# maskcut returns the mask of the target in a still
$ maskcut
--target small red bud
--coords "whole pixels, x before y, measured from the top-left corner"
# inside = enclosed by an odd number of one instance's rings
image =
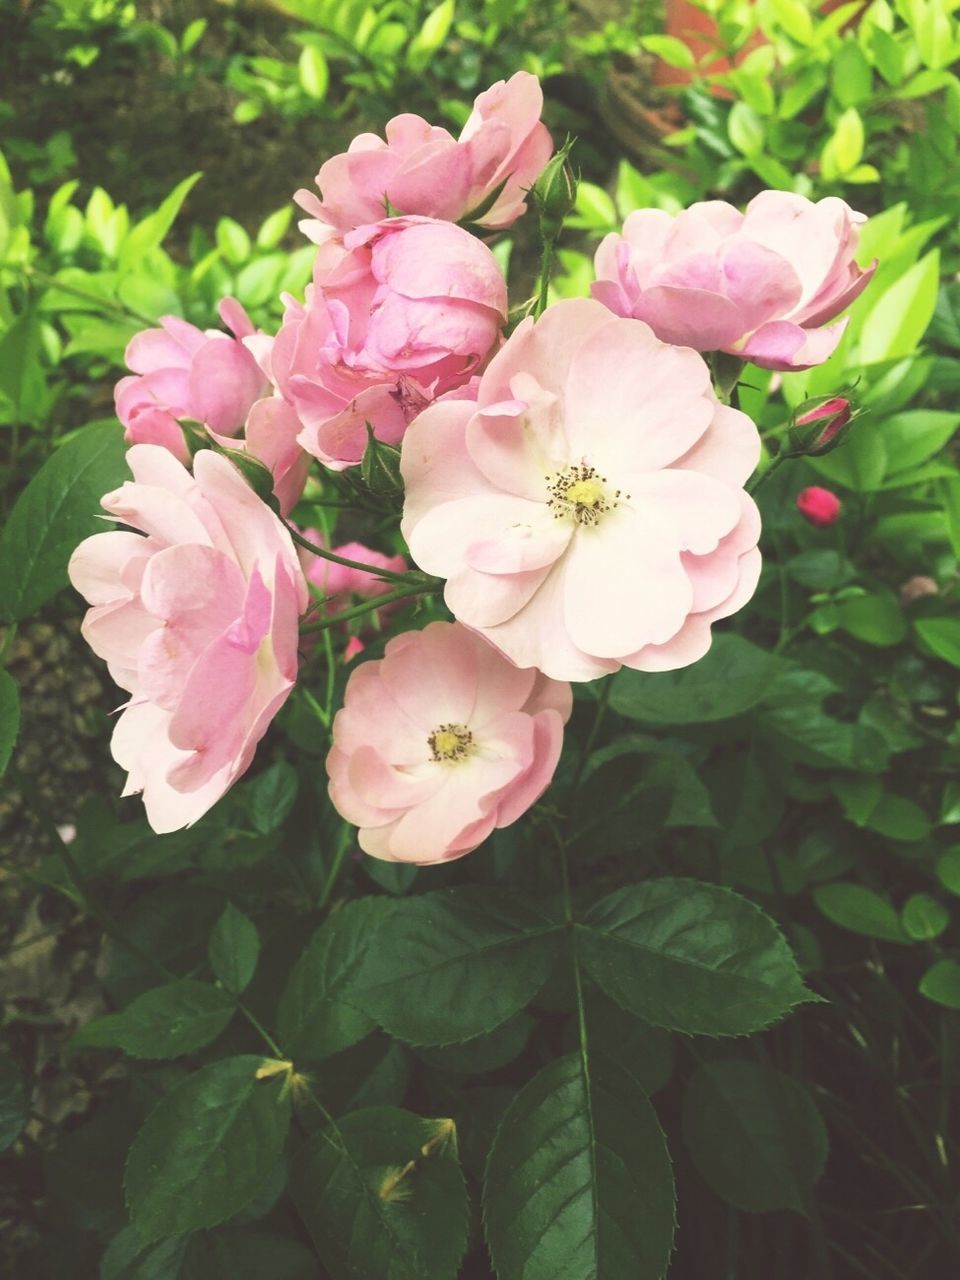
[[[841,514],[842,503],[835,493],[821,487],[812,486],[805,489],[799,494],[796,500],[797,509],[810,523],[818,527],[826,527],[836,522]]]
[[[796,424],[801,426],[821,422],[825,423],[823,429],[812,443],[812,448],[820,449],[831,442],[850,420],[852,411],[850,401],[843,397],[835,397],[815,407],[796,418]]]

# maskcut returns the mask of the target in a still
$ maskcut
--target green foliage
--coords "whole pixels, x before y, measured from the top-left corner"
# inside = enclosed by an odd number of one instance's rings
[[[74,1048],[121,1048],[132,1057],[156,1059],[171,1058],[194,1052],[208,1044],[222,1032],[233,1016],[235,1008],[232,998],[223,990],[186,977],[138,996],[122,1013],[106,1015],[87,1024],[74,1039]]]
[[[255,972],[260,949],[260,941],[256,925],[229,902],[211,934],[208,950],[210,965],[215,975],[228,991],[236,995],[241,994],[249,984]]]

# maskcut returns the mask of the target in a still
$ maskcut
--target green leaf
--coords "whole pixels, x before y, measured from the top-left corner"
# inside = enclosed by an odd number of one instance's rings
[[[276,248],[287,232],[291,224],[293,213],[293,205],[288,205],[277,210],[265,218],[257,233],[256,240],[257,249],[270,250]]]
[[[884,794],[873,809],[865,825],[870,829],[891,839],[908,842],[916,842],[924,839],[930,834],[931,824],[923,810],[913,801],[905,797],[891,794]]]
[[[298,76],[301,87],[306,95],[316,101],[324,101],[329,84],[329,69],[325,55],[319,47],[311,44],[303,48],[298,61]]]
[[[2,778],[10,761],[19,732],[20,722],[20,701],[17,685],[7,671],[0,667],[0,778]]]
[[[110,527],[97,517],[101,497],[128,478],[122,429],[114,422],[86,427],[55,451],[26,487],[14,507],[0,537],[0,621],[16,621],[26,617],[67,584],[67,563],[76,545],[87,536]]]
[[[960,667],[960,619],[949,617],[933,617],[914,620],[914,629],[921,639],[937,657],[955,666]]]
[[[960,413],[921,409],[896,414],[873,428],[882,432],[888,456],[887,473],[892,474],[917,466],[936,454],[951,440],[960,424]]]
[[[214,974],[229,992],[238,995],[243,992],[253,977],[259,956],[260,942],[256,925],[229,902],[212,931],[208,949],[208,957]]]
[[[842,107],[851,107],[870,98],[873,79],[870,65],[856,40],[848,36],[842,43],[832,59],[830,71],[832,95]]]
[[[808,1090],[799,1082],[778,1071],[744,1060],[727,1060],[702,1064],[692,1075],[684,1092],[682,1117],[683,1139],[697,1169],[718,1197],[747,1212],[789,1209],[806,1214],[813,1188],[825,1168],[829,1142],[822,1119]]]
[[[936,874],[942,886],[952,893],[960,895],[960,844],[945,851],[938,860],[936,866]]]
[[[484,1180],[484,1216],[486,1237],[499,1280],[555,1280],[561,1276],[588,1280],[659,1280],[664,1275],[671,1249],[674,1226],[674,1191],[670,1160],[655,1112],[633,1075],[623,1066],[608,1059],[575,1053],[551,1063],[528,1083],[505,1113],[490,1152]]]
[[[191,52],[205,33],[208,23],[207,18],[197,18],[190,22],[183,31],[180,42],[180,48],[183,55]]]
[[[857,108],[850,106],[837,119],[833,134],[823,149],[821,160],[824,178],[829,181],[848,173],[859,165],[863,154],[865,138],[863,123]]]
[[[196,172],[180,182],[155,211],[132,228],[121,246],[118,263],[118,273],[121,277],[142,264],[144,258],[160,245],[172,226],[186,197],[203,174]]]
[[[278,1036],[285,1049],[295,1060],[318,1061],[355,1044],[375,1029],[376,1021],[350,1002],[353,985],[370,945],[381,947],[384,925],[391,913],[392,903],[384,898],[367,897],[350,902],[331,914],[315,933],[291,973],[281,997],[278,1015]]]
[[[792,1007],[810,997],[801,980],[794,956],[775,923],[758,906],[728,889],[691,880],[663,878],[624,887],[594,905],[577,925],[578,947],[586,969],[601,988],[623,1008],[654,1025],[691,1034],[738,1035],[756,1031],[784,1016]]]
[[[25,1126],[28,1115],[28,1102],[26,1086],[22,1073],[13,1058],[4,1052],[0,1054],[0,1152],[6,1151],[19,1136]]]
[[[246,264],[251,252],[251,243],[249,235],[243,227],[233,219],[224,216],[217,221],[215,233],[216,245],[225,260],[232,266],[238,267]]]
[[[728,120],[727,127],[730,140],[740,153],[751,158],[762,151],[764,142],[764,129],[762,120],[755,111],[744,102],[738,101],[732,107]]]
[[[692,69],[695,65],[695,57],[689,46],[677,37],[663,34],[641,35],[639,42],[642,47],[659,58],[669,66],[687,69]]]
[[[960,352],[960,282],[943,282],[939,289],[934,316],[929,329],[929,338]]]
[[[380,1280],[456,1280],[467,1242],[468,1202],[464,1180],[454,1154],[453,1127],[450,1121],[430,1121],[398,1108],[377,1108],[354,1112],[313,1137],[295,1154],[288,1183],[294,1203],[332,1280],[357,1280],[362,1276]]]
[[[783,669],[780,660],[737,635],[725,634],[716,637],[707,655],[693,666],[670,672],[649,674],[624,669],[614,677],[609,705],[621,715],[652,724],[695,724],[731,718],[749,709],[762,699],[771,681]]]
[[[247,791],[253,825],[261,834],[268,835],[280,828],[292,809],[298,793],[299,783],[297,772],[288,762],[281,760],[266,769],[249,784]]]
[[[421,1049],[417,1055],[429,1065],[443,1071],[466,1075],[478,1075],[497,1070],[514,1060],[524,1049],[535,1024],[533,1018],[522,1011],[490,1032],[460,1044]]]
[[[264,1059],[251,1055],[217,1061],[196,1072],[162,1099],[136,1135],[126,1163],[125,1192],[133,1224],[145,1242],[216,1225],[246,1207],[272,1171],[283,1150],[290,1118],[289,1092],[282,1077],[256,1078]]]
[[[415,73],[422,72],[429,64],[433,56],[446,41],[455,13],[455,0],[444,0],[429,13],[422,26],[408,46],[406,53],[406,64],[409,70]]]
[[[859,934],[881,940],[901,943],[906,941],[897,912],[889,901],[867,887],[847,882],[837,882],[820,886],[813,890],[814,900],[825,917],[838,926]]]
[[[180,1274],[180,1268],[188,1242],[186,1237],[178,1236],[146,1244],[133,1226],[126,1226],[111,1240],[100,1262],[99,1280],[175,1280]]]
[[[902,908],[901,917],[902,926],[908,936],[917,941],[929,941],[941,935],[950,923],[950,912],[938,900],[925,893],[917,893],[910,896]]]
[[[493,1030],[527,1005],[545,982],[559,949],[559,928],[534,904],[516,893],[470,886],[394,901],[392,912],[380,926],[375,946],[369,949],[350,998],[390,1034],[412,1045],[441,1045],[464,1041]]]
[[[862,363],[868,364],[905,357],[913,353],[923,336],[935,310],[940,274],[939,250],[932,250],[906,272],[880,296],[863,321],[860,334],[859,356]]]
[[[868,423],[851,430],[837,448],[827,455],[806,460],[818,473],[834,483],[842,485],[857,492],[872,492],[879,488],[885,476],[888,458],[885,440],[879,432],[873,431]]]
[[[143,993],[121,1012],[107,1015],[88,1024],[77,1033],[71,1042],[71,1049],[114,1047],[122,1049],[132,1057],[154,1059],[172,1058],[191,1053],[213,1041],[225,1028],[235,1012],[235,1004],[229,993],[188,977]]]
[[[935,1003],[952,1010],[960,1010],[960,963],[952,959],[942,959],[933,964],[921,978],[918,989],[925,997]]]
[[[0,392],[11,402],[16,418],[33,416],[26,411],[38,400],[37,384],[43,385],[43,371],[38,362],[40,347],[40,331],[36,313],[31,309],[18,316],[0,337]]]
[[[897,599],[892,592],[876,593],[852,596],[835,603],[836,619],[839,626],[861,641],[880,647],[892,646],[901,642],[907,635],[908,627]]]
[[[231,1227],[194,1235],[189,1240],[180,1272],[176,1276],[176,1280],[318,1280],[318,1262],[311,1252],[297,1241],[286,1236],[247,1227]]]

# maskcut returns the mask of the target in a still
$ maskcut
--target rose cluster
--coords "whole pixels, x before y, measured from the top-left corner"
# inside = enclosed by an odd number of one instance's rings
[[[119,529],[91,536],[73,553],[70,578],[90,603],[83,634],[130,696],[116,725],[112,749],[158,832],[196,822],[249,766],[257,743],[295,684],[304,616],[340,635],[339,660],[363,657],[349,677],[327,760],[330,798],[369,855],[420,864],[460,857],[531,807],[553,778],[572,704],[571,685],[629,668],[656,673],[695,663],[710,647],[712,624],[744,606],[758,582],[760,518],[745,486],[761,455],[757,426],[717,394],[706,355],[717,351],[775,370],[806,368],[829,357],[846,322],[837,319],[872,274],[855,263],[860,216],[840,201],[764,191],[742,212],[721,201],[699,203],[677,215],[640,209],[599,246],[591,298],[508,307],[507,286],[490,242],[532,206],[549,225],[538,180],[553,154],[536,77],[521,72],[481,94],[458,139],[414,115],[400,115],[321,166],[315,193],[296,193],[317,255],[304,299],[286,297],[278,333],[261,333],[231,298],[220,307],[228,331],[203,331],[175,316],[133,338],[115,398],[134,478],[102,502]],[[325,536],[287,523],[310,477],[355,469],[376,447],[397,451],[404,493],[399,525],[410,560],[350,541],[331,549]],[[354,616],[396,632],[405,594],[430,591],[427,574],[441,581],[449,615],[389,637],[382,658],[365,659],[371,630],[352,630]],[[246,452],[272,476],[273,503],[258,497],[236,464]]]

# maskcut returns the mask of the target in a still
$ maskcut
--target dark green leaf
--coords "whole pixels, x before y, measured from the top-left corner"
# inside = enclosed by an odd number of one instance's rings
[[[522,1011],[490,1032],[463,1043],[420,1050],[418,1056],[429,1065],[440,1070],[466,1075],[477,1075],[497,1070],[515,1059],[523,1050],[535,1025],[533,1020],[526,1012]]]
[[[255,778],[248,787],[248,795],[252,820],[257,831],[266,835],[278,829],[291,811],[297,797],[299,782],[296,771],[287,761],[278,761]]]
[[[138,997],[122,1012],[105,1016],[90,1023],[79,1031],[70,1044],[72,1048],[117,1047],[136,1058],[167,1059],[193,1052],[214,1040],[227,1026],[235,1010],[234,1000],[229,994],[213,986],[193,979],[185,978],[146,992]]]
[[[685,879],[657,879],[622,888],[592,907],[578,926],[578,945],[586,968],[604,991],[626,1010],[655,1025],[692,1034],[739,1035],[759,1030],[785,1015],[793,1006],[809,998],[788,945],[773,921],[752,902],[725,888]]]
[[[907,842],[916,842],[922,840],[930,833],[931,824],[921,808],[913,801],[905,797],[891,794],[884,794],[873,809],[864,825],[868,828],[890,839]]]
[[[762,699],[770,683],[783,667],[777,658],[736,635],[717,635],[708,654],[694,665],[677,671],[649,674],[623,669],[613,680],[610,702],[614,710],[629,718],[653,724],[694,724],[725,719],[741,714]]]
[[[392,908],[391,901],[381,898],[368,897],[348,903],[330,915],[315,933],[291,974],[281,997],[278,1015],[278,1034],[286,1052],[296,1060],[317,1061],[354,1045],[375,1029],[376,1021],[351,1002],[352,989],[369,948],[383,946],[383,930]]]
[[[735,1207],[752,1212],[783,1209],[806,1213],[814,1184],[822,1174],[828,1151],[828,1139],[821,1117],[807,1089],[789,1076],[746,1060],[729,1060],[702,1064],[688,1081],[683,1100],[683,1138],[696,1167],[716,1194]]]
[[[960,895],[960,844],[945,851],[937,861],[936,874],[941,884],[952,893]]]
[[[177,1280],[188,1241],[186,1237],[178,1236],[146,1244],[133,1226],[127,1226],[112,1239],[100,1262],[99,1280]]]
[[[901,914],[902,927],[909,937],[918,941],[928,941],[941,935],[950,923],[950,913],[938,900],[925,893],[915,893],[904,904]]]
[[[351,1113],[326,1131],[311,1138],[293,1159],[289,1191],[332,1280],[357,1280],[361,1277],[379,1280],[455,1280],[467,1241],[468,1205],[463,1176],[456,1161],[450,1121],[429,1121],[400,1109],[380,1108]]]
[[[604,1058],[585,1059],[578,1051],[547,1066],[519,1094],[504,1116],[489,1156],[484,1183],[484,1215],[487,1240],[499,1280],[555,1280],[562,1276],[585,1280],[659,1280],[664,1275],[671,1248],[674,1225],[674,1194],[670,1160],[656,1114],[635,1078],[623,1066]]]
[[[907,625],[897,599],[890,593],[873,593],[857,596],[852,596],[835,604],[837,624],[856,638],[866,643],[881,647],[897,644],[904,639],[907,633]]]
[[[208,955],[214,974],[230,992],[238,995],[247,987],[256,969],[260,946],[258,931],[254,923],[229,902],[212,932],[209,944]]]
[[[85,537],[110,527],[97,517],[101,497],[128,478],[122,429],[115,423],[87,427],[54,452],[20,496],[0,537],[0,621],[16,621],[29,615],[67,583],[67,563],[76,545]]]
[[[891,903],[870,888],[853,883],[839,882],[816,887],[813,892],[815,902],[826,918],[841,927],[866,936],[892,942],[903,942],[907,940],[901,928],[898,915]]]
[[[398,900],[379,930],[375,947],[370,948],[350,998],[392,1035],[413,1045],[441,1045],[467,1040],[490,1031],[524,1008],[545,982],[559,947],[559,928],[533,903],[512,892],[470,887]]]
[[[134,1225],[145,1242],[217,1225],[246,1206],[272,1171],[283,1149],[290,1118],[290,1103],[284,1073],[259,1080],[256,1075],[265,1060],[249,1054],[212,1063],[188,1078],[158,1104],[138,1133],[128,1155],[125,1179],[126,1199]]]
[[[5,1151],[19,1136],[27,1120],[28,1104],[25,1082],[18,1066],[10,1056],[3,1052],[0,1056],[0,1152]]]
[[[318,1263],[312,1253],[297,1241],[281,1235],[244,1227],[235,1227],[200,1233],[190,1238],[181,1269],[175,1280],[318,1280]]]
[[[20,724],[20,701],[17,685],[7,671],[0,667],[0,779],[4,775],[17,740]]]

